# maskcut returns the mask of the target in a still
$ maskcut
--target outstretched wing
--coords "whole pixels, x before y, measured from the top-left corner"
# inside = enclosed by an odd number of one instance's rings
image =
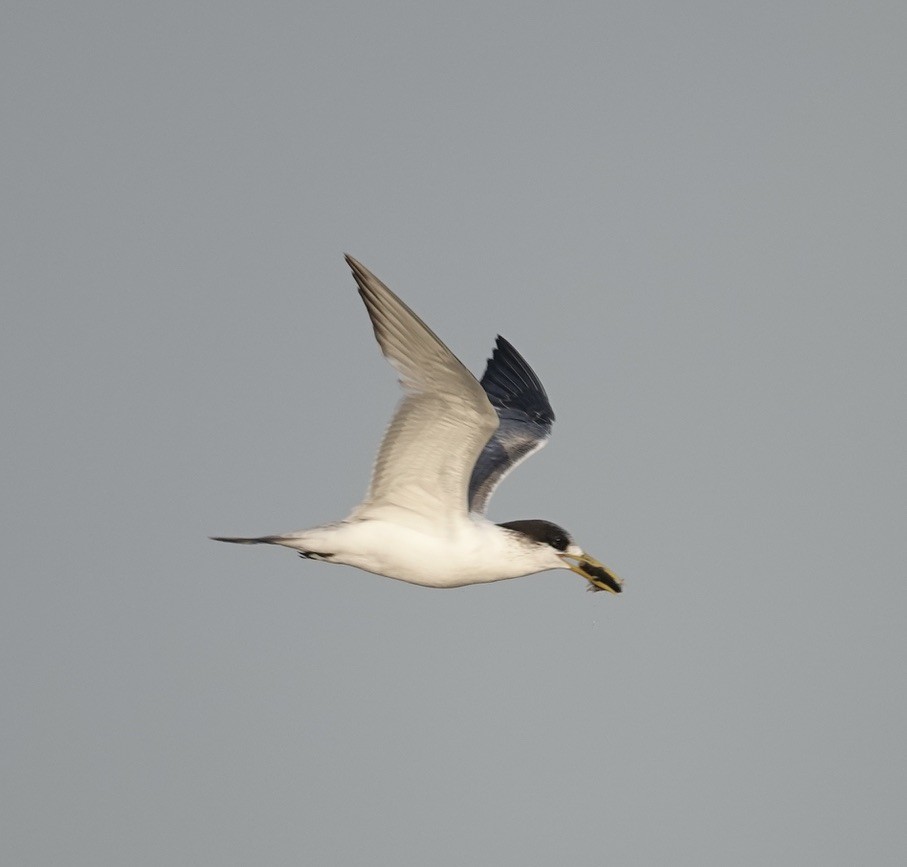
[[[497,430],[482,451],[473,469],[469,487],[470,512],[484,514],[487,503],[499,482],[518,464],[545,445],[550,436],[555,416],[541,382],[528,364],[510,343],[499,335],[496,340],[496,346],[486,368],[481,384],[498,416],[499,424]]]
[[[405,393],[380,446],[368,494],[354,514],[360,518],[393,516],[393,521],[430,527],[449,526],[467,518],[468,481],[478,456],[498,425],[498,418],[478,381],[436,336],[392,291],[355,259],[347,257],[382,352],[397,371]]]

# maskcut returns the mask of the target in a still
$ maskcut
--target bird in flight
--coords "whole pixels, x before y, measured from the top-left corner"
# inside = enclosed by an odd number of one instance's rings
[[[515,348],[500,335],[480,383],[408,306],[358,261],[346,256],[383,353],[399,375],[404,394],[380,446],[367,496],[344,520],[286,534],[254,537],[210,537],[219,542],[278,545],[297,550],[302,557],[350,566],[417,585],[442,588],[492,582],[555,569],[570,569],[587,580],[590,590],[622,591],[622,580],[578,546],[567,531],[547,520],[533,519],[494,524],[485,517],[486,505],[499,482],[516,466],[547,443],[555,416],[540,380]]]

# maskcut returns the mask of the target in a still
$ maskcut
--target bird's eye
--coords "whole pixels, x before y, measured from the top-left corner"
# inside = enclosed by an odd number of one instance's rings
[[[562,535],[557,535],[551,540],[550,544],[558,551],[566,551],[569,544],[569,541],[567,537]]]

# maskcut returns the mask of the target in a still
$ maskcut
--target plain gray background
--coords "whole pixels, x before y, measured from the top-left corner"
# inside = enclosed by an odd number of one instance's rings
[[[633,3],[4,3],[0,33],[3,93],[2,424],[2,862],[19,865],[903,864],[907,855],[905,356],[907,7],[901,2]],[[218,546],[207,534],[283,532],[342,517],[359,499],[397,392],[340,253],[350,251],[402,295],[478,374],[499,331],[516,344],[543,378],[558,416],[554,440],[497,491],[490,517],[555,519],[627,581],[622,598],[590,593],[567,571],[453,591],[427,590],[271,550]]]

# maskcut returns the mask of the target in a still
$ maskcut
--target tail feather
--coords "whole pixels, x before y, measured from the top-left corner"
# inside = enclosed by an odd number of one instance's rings
[[[242,544],[286,544],[287,538],[283,536],[274,535],[269,536],[253,537],[209,537],[211,540],[218,541]]]
[[[315,528],[311,530],[287,534],[270,535],[255,537],[236,537],[214,536],[208,538],[216,541],[248,545],[259,544],[268,544],[286,547],[299,551],[306,555],[313,552],[331,551],[332,547],[330,538],[325,538],[326,528]]]

